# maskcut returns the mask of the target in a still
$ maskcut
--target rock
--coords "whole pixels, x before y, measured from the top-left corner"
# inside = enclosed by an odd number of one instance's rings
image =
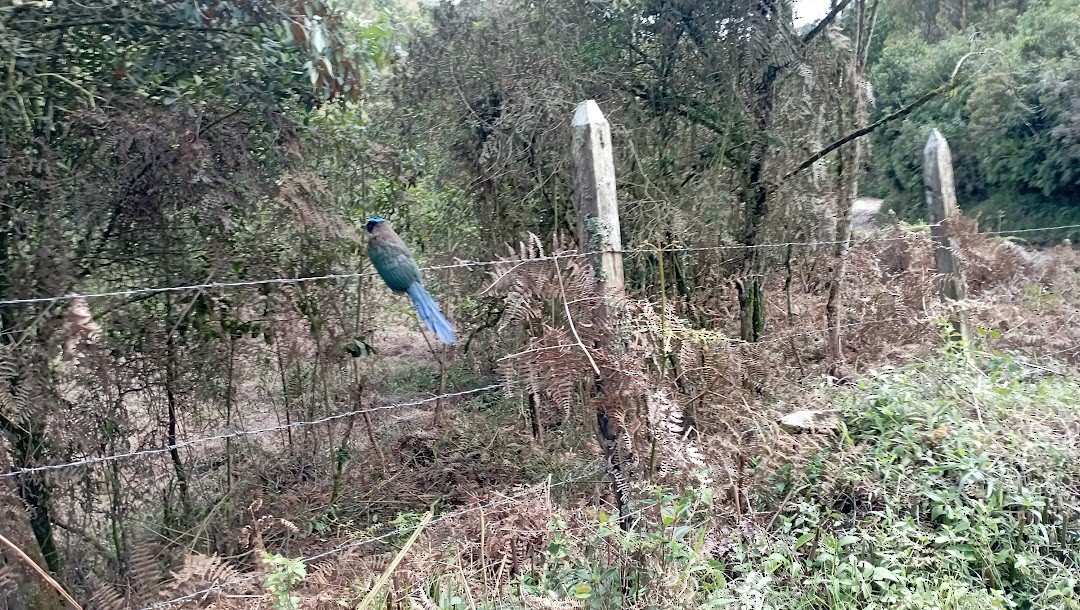
[[[797,432],[822,432],[835,430],[839,423],[839,410],[800,410],[784,416],[780,419],[780,424],[790,431]]]
[[[876,217],[880,211],[883,204],[883,199],[861,197],[854,200],[852,207],[852,229],[855,231],[866,231],[871,229],[875,224]]]

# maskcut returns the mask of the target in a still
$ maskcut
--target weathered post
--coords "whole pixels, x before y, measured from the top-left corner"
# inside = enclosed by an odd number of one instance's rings
[[[924,179],[929,216],[932,224],[931,233],[934,244],[934,255],[937,271],[941,276],[940,295],[943,302],[960,301],[966,299],[966,283],[960,259],[957,239],[950,236],[950,220],[959,215],[955,191],[951,153],[948,143],[939,131],[935,129],[931,132],[924,150]],[[951,321],[956,333],[966,342],[970,337],[968,325],[962,312],[958,312]]]
[[[572,156],[574,175],[574,201],[578,222],[579,249],[583,252],[595,253],[591,258],[597,281],[598,292],[605,297],[596,309],[598,318],[610,320],[611,310],[625,295],[620,229],[610,128],[609,124],[594,100],[586,100],[578,105],[572,120]],[[629,483],[629,476],[621,458],[619,438],[624,433],[618,421],[609,417],[601,401],[597,401],[596,414],[602,447],[613,483],[614,494],[620,513],[620,524],[623,529],[629,529],[630,525],[627,515],[627,498],[623,494]],[[593,397],[598,398],[604,395],[604,380],[595,365]],[[593,345],[594,348],[605,349],[607,345]]]
[[[610,299],[620,300],[625,293],[619,218],[617,203],[614,165],[609,124],[594,100],[587,100],[578,105],[572,120],[572,156],[574,171],[574,203],[577,211],[579,243],[582,251],[596,253],[592,259],[602,293]]]

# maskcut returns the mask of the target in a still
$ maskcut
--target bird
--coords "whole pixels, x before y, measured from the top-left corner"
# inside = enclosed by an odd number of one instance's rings
[[[452,325],[443,314],[438,304],[424,288],[420,270],[411,252],[386,219],[376,216],[369,219],[366,224],[366,230],[369,234],[368,247],[368,255],[376,270],[390,289],[397,295],[408,294],[419,316],[429,330],[435,334],[444,344],[453,344],[457,341]]]

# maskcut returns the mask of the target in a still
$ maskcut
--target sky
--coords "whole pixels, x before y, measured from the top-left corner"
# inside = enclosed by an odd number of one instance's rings
[[[831,5],[831,0],[795,0],[794,4],[795,8],[794,25],[800,27],[808,23],[816,22],[828,13]]]

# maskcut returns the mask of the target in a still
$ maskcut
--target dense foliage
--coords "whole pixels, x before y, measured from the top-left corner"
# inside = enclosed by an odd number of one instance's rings
[[[150,436],[175,444],[181,421],[207,393],[232,392],[217,381],[199,388],[197,373],[179,363],[217,367],[234,352],[222,339],[273,334],[242,311],[254,301],[203,293],[164,293],[157,299],[135,293],[93,320],[85,302],[49,299],[69,292],[121,287],[144,288],[321,271],[353,251],[340,240],[325,244],[325,232],[356,233],[322,219],[331,211],[311,212],[318,183],[305,173],[302,131],[307,111],[325,104],[358,103],[364,83],[390,60],[389,35],[351,27],[349,17],[320,2],[77,2],[9,2],[0,7],[0,60],[3,85],[0,118],[0,267],[0,298],[23,300],[3,305],[1,358],[5,388],[0,420],[8,462],[16,468],[93,452],[107,453],[131,448],[132,437],[149,422],[163,422]],[[16,538],[58,574],[66,561],[56,541],[57,510],[50,483],[41,474],[21,476],[14,490],[30,518],[14,518]],[[126,520],[145,486],[122,490],[115,478],[111,506],[99,513],[89,480],[82,527],[97,528],[104,513],[114,529],[112,554],[98,558],[115,568],[127,569],[133,546]],[[191,525],[196,509],[182,457],[173,451],[175,480],[165,491],[161,520],[167,527]],[[142,412],[125,401],[150,383],[164,389],[167,399]]]
[[[949,140],[954,153],[956,179],[962,207],[972,212],[981,211],[996,222],[997,211],[1004,212],[1007,226],[1043,226],[1080,219],[1080,115],[1077,105],[1080,46],[1080,13],[1072,0],[1043,0],[1023,3],[999,3],[996,8],[969,13],[966,22],[929,27],[906,21],[902,10],[908,3],[886,3],[889,14],[884,26],[888,33],[870,72],[879,116],[906,104],[910,97],[937,85],[967,53],[979,53],[970,60],[974,73],[951,94],[930,102],[913,120],[888,126],[874,134],[874,174],[890,206],[908,213],[921,213],[922,195],[920,152],[930,128],[939,128]],[[926,16],[930,23],[939,23],[933,16]]]

